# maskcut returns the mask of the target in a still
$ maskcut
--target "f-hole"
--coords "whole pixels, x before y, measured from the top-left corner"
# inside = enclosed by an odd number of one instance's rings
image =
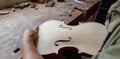
[[[59,40],[55,41],[54,45],[57,46],[59,46],[58,42],[68,42],[72,40],[72,38],[70,37],[67,38],[70,40]]]

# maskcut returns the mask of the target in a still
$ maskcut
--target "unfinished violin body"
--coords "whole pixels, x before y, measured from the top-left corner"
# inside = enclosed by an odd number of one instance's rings
[[[81,23],[80,24],[75,26],[70,26],[63,23],[65,22],[54,20],[50,20],[52,21],[48,21],[44,23],[41,26],[40,24],[39,37],[38,44],[37,48],[40,54],[44,55],[52,53],[54,53],[58,54],[59,49],[63,48],[64,47],[74,47],[78,49],[78,53],[83,52],[94,55],[95,54],[98,52],[102,44],[104,39],[105,39],[107,32],[104,25],[97,23],[93,22]]]

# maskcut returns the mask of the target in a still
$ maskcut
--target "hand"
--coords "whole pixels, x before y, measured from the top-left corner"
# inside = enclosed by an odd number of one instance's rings
[[[36,43],[37,45],[36,41],[37,43],[38,37],[39,27],[37,26],[33,29],[29,30],[25,30],[25,31],[21,44],[22,58],[23,59],[43,59],[43,58],[37,50],[36,46],[38,46],[34,44]]]
[[[37,40],[38,42],[38,37],[39,27],[38,26],[34,27],[34,29],[31,29],[27,30],[29,29],[25,30],[23,37],[22,42],[28,42],[33,43],[36,47]]]

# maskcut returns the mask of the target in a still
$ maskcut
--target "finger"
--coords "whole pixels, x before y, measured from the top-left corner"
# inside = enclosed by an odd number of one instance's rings
[[[32,30],[26,29],[24,32],[24,36],[26,36],[26,34],[27,34]]]
[[[33,36],[34,32],[34,30],[30,29],[26,29],[24,33],[24,36]]]
[[[35,26],[33,30],[38,33],[39,31],[39,26]]]
[[[28,29],[26,29],[23,35],[22,39],[23,41],[27,41],[31,39],[32,35],[32,30]]]

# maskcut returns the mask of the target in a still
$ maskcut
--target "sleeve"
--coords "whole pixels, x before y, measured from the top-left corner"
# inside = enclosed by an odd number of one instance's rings
[[[118,1],[111,6],[106,17],[105,25],[107,30],[109,29],[110,23],[111,23],[115,20],[116,20],[117,17],[120,17],[120,0]]]
[[[116,31],[117,32],[113,32],[115,33],[111,35],[113,35],[110,40],[112,40],[113,40],[112,44],[108,47],[104,49],[99,53],[92,57],[91,59],[120,59],[120,26],[119,26]],[[120,6],[120,0],[119,1],[112,5],[109,11],[108,12],[109,16],[111,15],[109,14],[113,11],[111,10],[114,10],[118,7]],[[109,26],[110,22],[109,24],[109,19],[108,21],[107,19],[106,26]],[[118,14],[119,17],[116,18],[119,20],[116,20],[117,22],[115,23],[119,22],[120,19],[118,18],[120,17]],[[115,24],[114,22],[113,26]],[[114,20],[115,22],[115,18]],[[110,42],[111,42],[112,41],[110,41]]]
[[[114,43],[112,45],[105,49],[101,52],[91,58],[92,59],[120,59],[120,32],[114,37],[113,41],[115,39]]]

